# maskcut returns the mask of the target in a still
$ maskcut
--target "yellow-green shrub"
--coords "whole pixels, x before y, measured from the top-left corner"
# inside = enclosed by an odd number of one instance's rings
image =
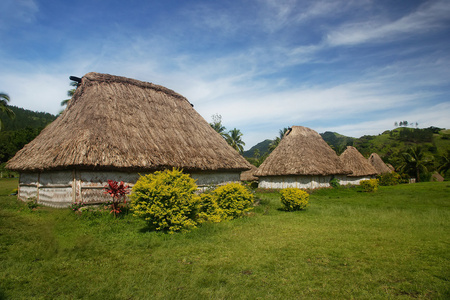
[[[246,188],[239,183],[231,183],[226,185],[220,186],[213,191],[212,194],[215,199],[217,203],[219,208],[223,211],[226,219],[232,219],[237,218],[241,216],[252,209],[253,198],[253,194]]]
[[[216,223],[220,222],[225,219],[226,219],[226,215],[223,210],[218,205],[216,196],[212,193],[204,193],[200,195],[200,200],[198,210],[199,210],[197,223],[211,222]]]
[[[173,169],[172,171],[168,170],[147,175],[141,176],[134,186],[130,195],[131,205],[134,215],[144,219],[149,226],[157,230],[172,232],[189,230],[196,227],[195,216],[199,198],[195,193],[197,186],[194,180],[188,175],[177,169]]]
[[[304,210],[308,206],[309,198],[309,194],[306,192],[296,188],[285,188],[280,191],[281,196],[280,199],[283,206],[284,210],[289,211],[293,211]]]
[[[384,173],[377,176],[378,181],[379,185],[384,186],[390,186],[399,184],[401,181],[401,177],[398,173],[394,172],[389,172],[391,173]]]
[[[378,189],[378,180],[376,179],[372,179],[368,180],[362,180],[360,181],[360,185],[363,191],[366,192],[376,192]]]

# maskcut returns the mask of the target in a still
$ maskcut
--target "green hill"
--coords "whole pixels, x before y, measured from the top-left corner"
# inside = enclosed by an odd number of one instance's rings
[[[14,156],[16,152],[20,150],[25,145],[35,138],[43,128],[56,119],[56,116],[48,113],[31,111],[13,106],[8,107],[16,114],[14,119],[9,119],[5,113],[0,113],[0,117],[4,123],[4,127],[2,131],[0,131],[0,158],[1,170],[7,161]]]
[[[12,131],[27,128],[42,128],[44,127],[56,119],[56,116],[49,113],[41,112],[37,112],[21,108],[14,106],[7,106],[15,113],[16,117],[13,119],[8,118],[6,114],[0,111],[0,118],[3,122],[5,127],[1,131]]]
[[[259,143],[248,150],[243,152],[243,156],[247,158],[254,158],[255,156],[255,152],[256,150],[259,151],[259,155],[260,157],[265,155],[269,153],[269,147],[273,140],[267,139],[264,141]]]
[[[390,163],[396,168],[400,165],[402,154],[410,148],[420,146],[423,150],[427,166],[429,172],[433,172],[439,168],[448,157],[450,150],[450,130],[445,129],[431,126],[431,127],[422,129],[414,128],[400,127],[393,130],[387,130],[378,135],[366,135],[359,138],[348,137],[335,132],[325,132],[321,134],[322,138],[340,155],[346,148],[346,146],[355,146],[365,157],[369,157],[371,153],[377,153],[386,163]],[[269,153],[268,147],[272,141],[267,139],[266,141],[259,143],[248,151],[244,152],[244,156],[252,163],[258,162],[258,166],[265,158],[265,154]],[[259,149],[260,159],[253,161],[255,149]]]

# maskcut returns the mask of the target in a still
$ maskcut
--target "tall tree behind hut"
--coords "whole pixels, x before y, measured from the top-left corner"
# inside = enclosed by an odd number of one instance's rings
[[[431,165],[432,158],[425,155],[424,150],[421,146],[418,146],[409,148],[406,152],[401,153],[400,160],[400,166],[399,170],[410,175],[415,177],[417,182],[422,181],[421,175],[428,173],[428,166]]]
[[[272,143],[271,143],[269,147],[269,151],[272,152],[279,144],[281,140],[284,136],[285,134],[288,130],[288,128],[284,128],[279,130],[279,136],[274,139]]]
[[[239,129],[234,128],[234,129],[229,131],[225,138],[229,145],[231,146],[240,153],[242,154],[244,149],[243,146],[245,146],[245,144],[242,140],[242,138],[243,134],[241,133]]]
[[[15,115],[13,111],[8,107],[8,103],[10,100],[10,98],[8,94],[4,93],[0,93],[0,111],[6,113],[9,118],[14,119],[15,117]],[[4,126],[3,122],[0,118],[0,130],[2,130]]]
[[[226,128],[222,123],[222,116],[216,113],[217,114],[212,115],[212,123],[209,123],[211,127],[223,137],[226,138],[226,131],[225,133]]]
[[[76,88],[69,89],[67,93],[67,96],[70,98],[61,101],[60,105],[65,108],[68,104],[73,96],[76,90],[76,89],[79,85],[79,83],[75,81],[71,81],[69,85]],[[62,112],[61,110],[60,114]]]

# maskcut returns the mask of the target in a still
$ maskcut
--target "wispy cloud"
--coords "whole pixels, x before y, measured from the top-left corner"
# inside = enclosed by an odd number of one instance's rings
[[[371,0],[301,1],[248,0],[236,4],[231,2],[197,1],[175,5],[161,4],[157,12],[149,11],[144,21],[126,20],[103,22],[94,9],[75,25],[97,29],[75,34],[35,16],[45,8],[38,0],[6,1],[0,3],[24,11],[13,24],[29,24],[13,35],[0,29],[0,35],[22,47],[15,49],[11,46],[0,49],[0,89],[11,94],[12,104],[30,109],[58,113],[60,101],[66,98],[70,75],[82,76],[88,72],[94,71],[129,77],[166,86],[187,97],[203,117],[209,121],[212,114],[220,113],[227,128],[241,128],[248,148],[266,138],[272,138],[278,134],[278,129],[292,125],[306,125],[320,132],[330,130],[354,136],[379,133],[390,127],[395,120],[406,119],[424,124],[447,127],[444,115],[450,115],[448,99],[450,53],[448,39],[442,38],[449,29],[449,1],[424,1],[422,5],[411,4],[407,13],[399,10],[394,13],[388,13],[391,4],[380,4]],[[80,11],[96,7],[97,1],[77,5]],[[109,17],[117,15],[115,11],[107,13]],[[51,18],[50,10],[42,13]],[[110,9],[102,3],[101,9]],[[140,11],[135,6],[133,12]]]
[[[331,46],[354,45],[370,42],[375,43],[383,43],[393,39],[404,39],[416,36],[418,34],[426,33],[434,29],[443,27],[450,19],[450,6],[447,0],[441,1],[430,1],[422,5],[415,11],[408,15],[402,17],[396,20],[387,20],[380,16],[376,16],[367,21],[341,25],[338,29],[329,33],[326,38],[326,42]]]
[[[0,17],[1,23],[0,30],[18,26],[22,23],[30,23],[35,21],[39,8],[35,0],[2,0],[0,3]]]

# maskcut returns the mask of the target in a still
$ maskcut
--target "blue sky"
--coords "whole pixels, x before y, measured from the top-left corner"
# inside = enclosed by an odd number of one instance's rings
[[[277,136],[279,129],[293,125],[307,126],[319,132],[332,131],[355,137],[370,134],[377,134],[394,127],[394,122],[406,120],[422,127],[436,126],[450,129],[450,0],[419,1],[349,0],[320,1],[268,0],[214,1],[207,0],[123,1],[91,0],[87,1],[1,0],[0,5],[0,91],[10,94],[12,105],[55,114],[61,109],[60,101],[66,98],[70,75],[80,76],[93,71],[133,78],[165,86],[187,97],[201,115],[210,123],[212,114],[220,114],[227,129],[240,128],[247,149],[259,142]]]

